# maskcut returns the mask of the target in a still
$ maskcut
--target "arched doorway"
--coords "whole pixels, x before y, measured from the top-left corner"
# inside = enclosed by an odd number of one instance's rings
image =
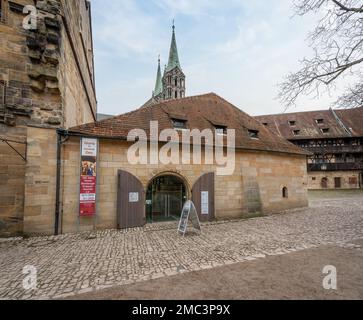
[[[149,184],[146,195],[146,209],[147,221],[150,223],[179,220],[180,218],[181,212],[185,203],[188,199],[188,191],[185,183],[182,178],[172,174],[166,174],[154,178]]]

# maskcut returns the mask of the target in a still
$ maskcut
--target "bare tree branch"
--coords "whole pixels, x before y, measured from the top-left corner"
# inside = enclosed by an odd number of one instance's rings
[[[358,68],[363,62],[363,0],[295,0],[294,6],[296,14],[302,16],[311,13],[323,13],[323,16],[316,27],[314,31],[309,34],[309,45],[313,48],[315,55],[312,59],[304,58],[301,63],[302,65],[300,70],[294,73],[290,73],[285,80],[280,86],[279,99],[287,108],[295,104],[298,98],[303,95],[313,95],[318,98],[322,92],[331,90],[336,84],[337,80],[347,75],[351,75],[358,76],[361,81],[363,79],[362,68]],[[359,92],[358,88],[361,83],[358,83],[354,89],[349,89],[339,102],[346,101],[347,96],[351,96],[352,92]],[[359,102],[359,99],[353,99],[349,100]],[[353,106],[350,102],[348,106]]]
[[[332,0],[335,4],[339,6],[341,10],[346,11],[356,12],[359,13],[363,13],[363,9],[362,7],[358,8],[350,8],[346,6],[340,2],[336,0]]]

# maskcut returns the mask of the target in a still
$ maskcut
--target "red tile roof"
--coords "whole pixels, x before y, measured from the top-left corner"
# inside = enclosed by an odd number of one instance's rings
[[[125,139],[130,131],[134,129],[142,129],[149,135],[151,121],[158,121],[160,130],[174,128],[171,119],[187,120],[187,129],[200,129],[198,130],[210,129],[214,130],[216,125],[224,125],[231,129],[236,129],[236,147],[244,149],[279,152],[306,155],[306,151],[294,145],[283,138],[272,133],[255,119],[214,93],[174,100],[169,100],[125,114],[101,121],[72,128],[68,132],[89,136],[109,138]],[[250,139],[248,130],[255,130],[259,132],[259,139]]]
[[[335,110],[326,110],[307,112],[289,113],[283,114],[258,116],[254,117],[274,133],[289,140],[315,139],[328,138],[361,137],[363,137],[363,128],[362,124],[363,120],[363,107],[360,108]],[[294,135],[294,131],[299,130],[299,135]],[[323,133],[323,129],[329,129],[329,132]],[[291,120],[295,122],[295,126],[290,124]],[[317,120],[323,120],[322,123],[318,123]]]

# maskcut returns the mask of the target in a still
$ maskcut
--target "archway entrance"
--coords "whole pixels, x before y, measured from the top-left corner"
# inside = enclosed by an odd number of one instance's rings
[[[148,187],[146,195],[146,207],[147,221],[150,223],[179,220],[182,209],[184,204],[187,200],[187,189],[183,180],[177,176],[173,175],[163,175],[152,180]]]

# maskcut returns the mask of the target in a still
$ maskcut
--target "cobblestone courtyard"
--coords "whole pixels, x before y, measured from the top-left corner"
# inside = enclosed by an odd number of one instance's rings
[[[24,240],[0,240],[0,299],[38,299],[61,298],[115,286],[123,285],[180,274],[186,272],[204,270],[259,259],[263,259],[267,256],[282,255],[326,245],[353,246],[360,247],[351,243],[363,238],[363,193],[343,193],[313,194],[309,208],[287,212],[280,215],[246,220],[208,224],[202,226],[202,235],[192,234],[184,238],[177,235],[176,226],[172,224],[153,225],[140,229],[124,231],[108,231],[91,234],[87,233],[54,237],[35,238]],[[35,266],[38,271],[38,281],[37,290],[25,291],[22,285],[24,277],[22,270],[25,265]]]

